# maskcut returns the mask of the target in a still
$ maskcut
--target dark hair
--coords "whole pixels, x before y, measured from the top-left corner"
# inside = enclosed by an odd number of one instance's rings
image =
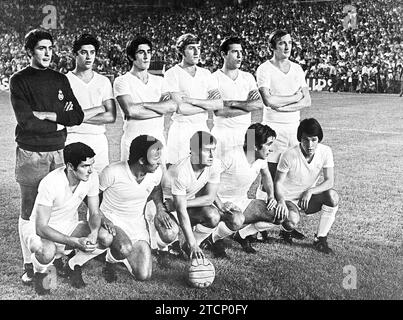
[[[196,36],[190,33],[186,33],[188,34],[184,34],[179,37],[176,42],[176,49],[179,56],[179,58],[181,58],[185,49],[187,45],[192,44],[197,44],[201,42],[199,37]]]
[[[152,44],[150,40],[144,37],[138,37],[128,42],[126,48],[126,55],[130,65],[131,68],[133,64],[133,61],[131,61],[136,59],[135,56],[138,49],[139,45],[143,44],[147,44],[150,48],[152,51]]]
[[[266,143],[268,138],[272,137],[276,138],[277,136],[276,132],[273,129],[266,125],[259,123],[254,123],[248,127],[247,131],[245,135],[244,144],[243,148],[245,152],[248,148],[248,146],[251,147],[250,142],[254,142],[254,147],[256,147],[259,151],[265,143]]]
[[[204,146],[202,145],[213,144],[217,144],[217,140],[216,139],[211,133],[204,131],[198,131],[194,133],[190,139],[190,150],[196,150],[194,149],[200,150]]]
[[[29,53],[29,52],[34,50],[34,48],[39,41],[46,39],[51,41],[53,46],[53,39],[52,35],[48,32],[44,30],[38,29],[33,29],[26,34],[24,40],[24,46],[25,50]]]
[[[128,162],[130,166],[140,160],[139,159],[143,158],[144,159],[146,163],[148,163],[147,154],[148,149],[153,145],[158,142],[159,142],[159,140],[151,136],[147,135],[140,135],[133,139],[130,146],[129,157]]]
[[[317,120],[313,118],[308,118],[301,121],[298,127],[297,134],[297,138],[299,142],[301,142],[301,138],[303,133],[304,133],[308,136],[316,136],[319,138],[319,142],[321,142],[323,138],[323,131],[321,126]]]
[[[95,156],[95,152],[92,148],[85,144],[80,142],[75,142],[77,143],[73,143],[66,145],[63,151],[64,161],[66,165],[70,163],[73,167],[76,170],[78,166],[82,161],[86,161],[88,157],[89,158],[93,158]]]
[[[76,54],[77,54],[81,47],[85,45],[93,45],[97,54],[98,51],[100,46],[100,42],[93,36],[90,34],[85,33],[77,37],[73,43],[73,53]]]
[[[269,36],[268,40],[270,47],[271,50],[274,50],[276,47],[277,41],[282,37],[288,34],[290,34],[291,33],[283,29],[276,29],[278,30],[274,30]]]
[[[227,54],[229,50],[229,46],[232,44],[241,44],[242,46],[242,39],[238,37],[226,37],[221,43],[219,49],[220,52],[225,52],[223,53]]]

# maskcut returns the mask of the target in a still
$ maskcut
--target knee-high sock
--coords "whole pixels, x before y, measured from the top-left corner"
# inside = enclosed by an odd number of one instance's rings
[[[97,248],[92,252],[86,252],[79,250],[76,253],[68,262],[70,269],[74,270],[74,267],[77,265],[81,266],[90,260],[101,254],[107,250],[108,249],[103,249]]]
[[[117,263],[122,262],[127,268],[132,275],[133,275],[132,268],[128,260],[127,259],[119,260],[115,259],[111,253],[110,248],[109,248],[105,250],[107,250],[106,259],[106,261],[110,263]]]
[[[168,246],[179,239],[178,234],[172,242],[168,243],[165,242],[161,240],[160,235],[159,237],[158,231],[156,236],[157,244],[157,249],[161,251],[168,251]]]
[[[236,232],[230,229],[229,229],[225,223],[221,221],[218,225],[217,228],[215,228],[212,234],[213,243],[214,241],[215,243],[218,239],[219,240],[226,238]]]
[[[31,256],[31,260],[33,264],[33,266],[34,272],[45,273],[48,267],[53,264],[54,258],[50,263],[46,264],[43,264],[38,261],[35,255],[35,253],[32,253]]]
[[[210,235],[214,230],[214,228],[209,228],[204,226],[200,224],[197,224],[195,227],[193,232],[197,245],[201,245],[199,244]]]
[[[330,207],[326,205],[322,205],[322,207],[320,213],[321,214],[319,223],[317,231],[317,236],[319,237],[323,237],[327,236],[328,232],[329,232],[332,225],[335,220],[335,215],[338,209],[338,206],[334,207]]]
[[[28,246],[23,239],[23,230],[25,225],[29,223],[29,220],[25,220],[20,217],[19,216],[18,227],[18,228],[20,243],[22,251],[23,261],[24,264],[28,263],[32,263],[31,254],[32,254],[28,247]]]
[[[268,222],[260,221],[262,222],[257,222],[246,226],[240,230],[238,231],[241,238],[245,239],[247,236],[256,234],[258,232],[264,231],[273,227],[273,224]]]

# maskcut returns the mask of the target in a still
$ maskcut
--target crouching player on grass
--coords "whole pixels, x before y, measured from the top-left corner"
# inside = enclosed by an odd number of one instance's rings
[[[85,144],[79,142],[67,145],[63,151],[65,165],[52,171],[40,182],[37,195],[32,214],[23,231],[23,238],[26,244],[31,251],[34,271],[34,283],[35,291],[41,295],[50,293],[50,289],[47,285],[49,278],[57,275],[49,273],[49,268],[52,264],[56,266],[60,265],[60,260],[63,255],[70,254],[74,249],[78,249],[76,255],[71,258],[63,271],[67,273],[73,286],[77,288],[85,287],[81,273],[81,265],[103,252],[111,244],[113,237],[101,225],[101,217],[99,213],[99,185],[97,173],[93,169],[95,152]],[[79,220],[77,209],[85,197],[88,197],[89,218],[88,222]]]
[[[334,168],[333,155],[330,147],[322,144],[323,134],[322,128],[316,119],[312,118],[302,120],[299,126],[297,132],[298,145],[289,149],[282,154],[278,165],[274,183],[277,202],[277,209],[281,211],[284,215],[288,216],[288,225],[284,224],[282,226],[285,234],[291,234],[291,232],[297,225],[300,219],[300,212],[304,212],[307,214],[320,213],[320,221],[313,241],[314,248],[321,252],[328,254],[332,252],[327,243],[327,235],[333,224],[338,207],[339,199],[338,193],[333,189],[334,179]],[[317,183],[323,170],[323,182]],[[292,241],[290,235],[288,240]]]

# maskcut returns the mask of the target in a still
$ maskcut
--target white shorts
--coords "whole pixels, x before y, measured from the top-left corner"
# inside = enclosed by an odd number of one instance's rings
[[[100,174],[103,169],[109,164],[109,157],[108,153],[109,151],[107,138],[105,134],[88,134],[72,133],[68,133],[65,145],[76,142],[81,142],[86,144],[92,148],[96,154],[95,157],[94,169]]]
[[[145,134],[152,136],[157,139],[162,143],[164,147],[166,146],[166,142],[163,133],[135,133],[131,132],[130,134],[125,133],[122,135],[121,142],[121,161],[127,161],[129,158],[130,150],[130,146],[134,138],[135,138],[140,135]],[[164,156],[162,156],[162,162],[165,163]],[[163,154],[164,155],[165,151]]]
[[[299,125],[299,121],[295,123],[288,124],[284,123],[262,123],[267,125],[275,131],[277,136],[271,147],[271,151],[267,159],[269,161],[267,162],[278,163],[281,155],[284,151],[298,144],[297,135],[297,130]]]
[[[29,220],[29,223],[24,224],[22,230],[22,235],[24,243],[30,248],[32,243],[41,241],[41,237],[37,235],[35,226],[35,222]],[[52,228],[56,230],[65,235],[69,236],[72,234],[79,224],[84,223],[81,221],[73,221],[60,226],[53,226],[52,224]],[[56,254],[61,255],[68,254],[72,249],[65,253],[65,249],[66,245],[54,242],[56,246]]]
[[[221,199],[223,203],[227,202],[227,201],[232,203],[238,207],[239,208],[240,208],[242,213],[244,213],[246,209],[249,205],[253,199],[245,198],[241,198],[239,199],[231,199],[227,200]]]
[[[103,213],[112,223],[122,229],[126,234],[131,241],[133,243],[137,241],[145,241],[150,245],[150,239],[148,223],[145,217],[143,216],[137,219],[133,219],[133,217],[124,217],[118,216],[114,214]]]
[[[167,163],[174,164],[180,160],[188,156],[190,152],[190,139],[196,131],[203,131],[210,132],[207,126],[206,122],[202,123],[192,124],[185,122],[173,121],[172,125],[170,126],[168,134],[167,149],[167,155],[166,159]]]
[[[226,150],[238,146],[243,146],[245,134],[248,127],[244,128],[233,128],[213,127],[211,132],[216,139],[217,139],[217,143],[216,152],[218,158],[222,158],[224,155]]]

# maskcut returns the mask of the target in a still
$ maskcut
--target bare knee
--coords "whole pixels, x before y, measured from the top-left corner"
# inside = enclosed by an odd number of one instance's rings
[[[339,203],[339,194],[333,189],[329,189],[331,190],[326,191],[327,201],[326,205],[333,207],[336,207]]]
[[[113,241],[113,237],[109,232],[102,228],[99,230],[98,237],[98,241],[101,247],[105,248],[109,247],[112,243]]]
[[[289,211],[289,213],[288,218],[285,219],[283,223],[283,228],[284,226],[287,230],[291,230],[296,228],[300,220],[300,216],[298,212],[293,211]]]
[[[113,254],[118,260],[122,260],[128,257],[130,254],[133,248],[131,243],[127,242],[122,242],[124,243],[120,243],[116,246],[115,246]]]
[[[213,207],[205,207],[204,210],[205,212],[204,217],[204,221],[203,225],[210,228],[215,228],[219,223],[221,219],[221,217],[217,209]]]
[[[171,228],[165,228],[164,226],[156,224],[156,227],[159,235],[162,241],[167,244],[172,242],[176,239],[179,232],[179,228],[176,222],[172,221],[171,220],[172,226]]]
[[[34,251],[36,257],[39,262],[43,264],[47,264],[51,262],[54,258],[56,254],[56,246],[53,242],[45,240],[42,240],[40,244],[38,243],[37,243],[32,246],[35,246]]]
[[[228,228],[233,231],[236,231],[242,228],[243,225],[245,220],[245,217],[241,212],[237,212],[232,215],[231,215],[226,219],[225,223]]]

